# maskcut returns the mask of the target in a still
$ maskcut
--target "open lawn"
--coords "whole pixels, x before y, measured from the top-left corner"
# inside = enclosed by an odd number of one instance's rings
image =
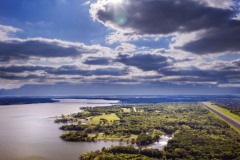
[[[131,142],[133,138],[136,142],[136,140],[138,136],[138,135],[131,134],[131,135],[130,137],[118,135],[106,135],[103,133],[99,133],[97,139],[98,140],[107,140],[116,141]],[[90,134],[89,136],[91,136]]]
[[[108,114],[104,115],[104,114],[99,116],[95,116],[91,119],[90,123],[93,124],[99,124],[101,120],[101,119],[105,119],[106,120],[110,123],[113,123],[115,119],[116,120],[120,120],[120,118],[114,113],[110,114]]]
[[[131,111],[131,109],[129,108],[122,108],[123,112],[125,112],[130,113]]]

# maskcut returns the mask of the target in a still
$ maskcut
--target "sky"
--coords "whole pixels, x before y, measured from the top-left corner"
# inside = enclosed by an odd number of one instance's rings
[[[0,95],[85,95],[148,95],[199,94],[203,95],[218,94],[240,94],[240,2],[235,0],[114,0],[6,0],[0,0]]]

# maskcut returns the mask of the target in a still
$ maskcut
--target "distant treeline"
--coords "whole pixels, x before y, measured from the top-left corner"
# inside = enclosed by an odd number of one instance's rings
[[[142,95],[138,96],[136,95],[133,95],[129,96],[70,96],[60,97],[56,97],[54,98],[61,99],[95,99],[114,100],[118,100],[121,102],[119,103],[127,104],[131,104],[150,103],[152,104],[170,102],[197,102],[210,101],[214,101],[229,100],[230,101],[234,99],[238,99],[240,98],[239,96],[227,95],[221,96],[223,95],[166,95],[162,96],[156,95]]]
[[[5,98],[7,97],[0,98],[0,105],[19,104],[43,103],[55,102],[57,101],[53,100],[54,99],[95,99],[114,100],[118,100],[120,103],[125,104],[136,104],[147,103],[154,104],[158,103],[179,102],[195,102],[212,101],[216,102],[229,101],[233,101],[240,98],[239,96],[225,95],[226,96],[212,95],[193,95],[195,96],[189,95],[169,95],[161,96],[155,95],[147,96],[143,95],[139,96],[132,95],[130,96],[51,96],[42,98],[34,97],[11,97]]]
[[[0,98],[0,105],[9,105],[22,104],[26,104],[41,103],[50,103],[59,102],[56,100],[54,100],[50,98],[41,98],[25,97],[4,97]]]

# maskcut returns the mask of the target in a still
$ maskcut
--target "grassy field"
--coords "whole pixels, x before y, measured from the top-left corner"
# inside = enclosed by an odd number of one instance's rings
[[[134,139],[136,140],[138,136],[138,135],[131,134],[131,136],[129,137],[124,136],[112,135],[107,135],[107,136],[103,134],[105,133],[99,133],[97,139],[98,140],[108,140],[115,141],[119,141],[128,142],[126,141],[131,142],[133,138]],[[91,136],[90,133],[88,136],[92,137]]]
[[[93,138],[91,137],[96,137],[98,141],[99,140],[115,141],[131,142],[133,138],[136,141],[138,137],[138,135],[133,134],[132,133],[130,137],[126,136],[118,135],[117,134],[113,135],[105,135],[104,133],[100,133],[96,134],[94,133],[92,134],[88,134],[88,137]],[[157,135],[162,135],[165,133],[163,132],[158,130],[154,130],[154,131],[152,135],[152,136]],[[96,136],[97,134],[97,138]]]
[[[139,109],[138,112],[143,113],[145,111],[143,109]]]
[[[109,123],[113,123],[115,119],[116,120],[120,120],[120,118],[114,113],[110,114],[109,114],[97,116],[93,117],[90,122],[92,124],[99,124],[101,120],[102,119],[106,119]]]
[[[123,112],[129,113],[133,111],[134,111],[134,109],[128,108],[122,108]],[[143,113],[145,111],[142,109],[135,109],[137,113],[138,112]]]
[[[214,109],[223,114],[224,114],[229,117],[236,121],[240,122],[240,117],[232,113],[228,110],[220,107],[211,103],[212,102],[201,102],[204,104]],[[224,119],[219,116],[215,114],[215,116],[224,121],[228,123],[232,129],[233,129],[240,134],[240,130],[234,126],[230,123],[226,121],[224,120],[226,119]]]
[[[125,112],[130,113],[131,111],[131,109],[129,108],[122,108],[123,112]]]
[[[240,122],[240,117],[239,116],[232,113],[228,110],[220,107],[211,103],[212,102],[204,102],[202,103],[222,113],[223,114],[224,114],[229,117],[239,122]]]

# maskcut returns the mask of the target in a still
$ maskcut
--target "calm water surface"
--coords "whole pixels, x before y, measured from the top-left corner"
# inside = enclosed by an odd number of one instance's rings
[[[57,103],[35,104],[20,105],[0,106],[0,159],[3,160],[78,160],[80,153],[101,149],[103,147],[108,147],[119,144],[118,142],[104,142],[102,141],[94,143],[81,143],[83,142],[78,143],[66,142],[62,141],[59,137],[62,133],[62,131],[58,129],[60,125],[54,124],[54,119],[48,117],[58,116],[62,114],[66,114],[75,113],[79,111],[79,107],[90,106],[108,106],[118,101],[94,100],[62,100]]]

